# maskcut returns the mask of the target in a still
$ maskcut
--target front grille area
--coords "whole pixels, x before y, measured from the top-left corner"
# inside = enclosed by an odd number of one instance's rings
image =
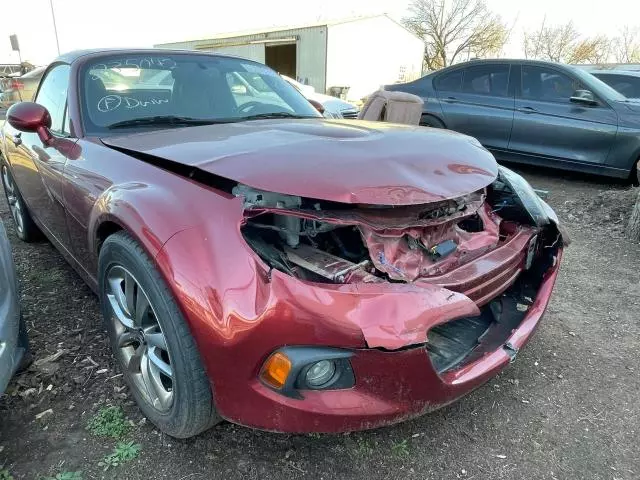
[[[471,299],[479,306],[485,305],[512,285],[523,270],[529,242],[534,235],[532,231],[527,229],[519,232],[507,243],[499,247],[480,258],[470,262],[438,277],[430,277],[424,281],[465,295]],[[486,269],[486,265],[495,265],[494,269]]]
[[[340,112],[342,113],[343,118],[348,119],[357,119],[359,114],[358,110],[344,110]]]
[[[542,273],[535,267],[530,271],[525,271],[519,275],[513,284],[500,295],[494,297],[480,309],[480,316],[463,318],[451,321],[435,326],[427,332],[427,338],[426,349],[435,370],[440,373],[460,368],[479,359],[485,354],[502,347],[515,329],[519,326],[536,298],[542,279]]]

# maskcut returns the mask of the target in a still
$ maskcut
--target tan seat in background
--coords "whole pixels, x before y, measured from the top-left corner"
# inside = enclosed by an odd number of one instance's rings
[[[382,90],[378,90],[370,96],[357,117],[362,120],[381,121],[412,125],[419,125],[423,109],[423,100],[419,97],[415,95],[403,92],[391,92]]]

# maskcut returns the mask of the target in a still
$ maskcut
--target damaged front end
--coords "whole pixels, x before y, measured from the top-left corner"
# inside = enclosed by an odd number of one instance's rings
[[[425,304],[425,310],[441,311],[448,314],[406,327],[424,332],[409,343],[382,339],[383,335],[365,337],[368,347],[392,350],[424,345],[437,372],[441,374],[461,367],[502,346],[514,359],[518,348],[510,348],[507,339],[520,324],[535,300],[545,275],[557,263],[560,250],[567,241],[552,210],[535,193],[523,178],[501,167],[498,178],[488,187],[460,197],[419,205],[395,206],[339,203],[262,191],[240,184],[233,188],[233,194],[244,198],[244,219],[241,229],[244,239],[268,267],[313,285],[329,284],[350,286],[365,295],[369,287],[386,285],[396,294],[402,285],[410,286],[416,294],[425,292],[437,297],[438,310],[431,304]],[[447,302],[465,304],[463,309],[450,308]]]

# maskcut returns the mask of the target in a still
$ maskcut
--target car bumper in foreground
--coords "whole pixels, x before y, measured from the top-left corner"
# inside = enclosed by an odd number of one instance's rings
[[[350,360],[356,379],[355,387],[346,390],[302,391],[303,399],[288,398],[270,388],[257,379],[251,382],[250,405],[240,400],[224,414],[232,421],[265,430],[293,432],[341,432],[368,429],[393,424],[440,408],[460,398],[489,380],[515,359],[515,355],[529,340],[539,323],[548,304],[558,271],[558,262],[546,276],[533,303],[519,325],[501,346],[458,368],[440,374],[436,372],[426,349],[422,346],[396,351],[387,351],[376,349],[355,349]]]
[[[386,284],[356,285],[324,285],[302,282],[277,271],[258,267],[246,257],[246,247],[235,236],[238,232],[206,231],[195,229],[183,230],[166,243],[156,260],[179,302],[192,331],[209,377],[217,410],[222,417],[232,422],[265,430],[285,432],[340,432],[375,428],[404,420],[441,407],[461,397],[486,382],[512,361],[534,332],[548,304],[563,252],[561,246],[535,269],[523,271],[518,278],[535,278],[535,290],[520,297],[528,299],[526,306],[518,303],[519,315],[494,335],[491,331],[472,340],[472,345],[485,344],[481,350],[473,347],[458,360],[438,369],[431,348],[432,330],[457,319],[474,321],[491,307],[490,303],[475,303],[469,297],[434,285]],[[319,390],[300,389],[293,397],[270,387],[261,380],[261,370],[273,352],[290,346],[340,349],[348,353],[355,383],[350,388]],[[223,257],[218,257],[209,240],[225,247]],[[495,291],[493,300],[508,298],[509,290]],[[479,268],[486,262],[484,257],[476,260]]]

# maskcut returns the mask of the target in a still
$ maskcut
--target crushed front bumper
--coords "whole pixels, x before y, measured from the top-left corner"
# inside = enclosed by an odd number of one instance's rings
[[[472,361],[438,373],[425,347],[428,331],[435,326],[457,319],[480,315],[480,307],[466,295],[435,285],[388,283],[339,285],[304,282],[268,267],[252,254],[236,232],[205,227],[182,230],[165,244],[156,261],[179,303],[196,341],[211,383],[217,413],[231,422],[271,431],[290,432],[336,432],[360,430],[387,425],[439,408],[470,392],[494,376],[509,363],[531,336],[546,309],[557,275],[562,252],[561,245],[541,271],[535,297],[517,326],[506,334],[503,344]],[[350,360],[356,384],[350,389],[320,391],[300,390],[301,398],[290,398],[262,383],[259,377],[263,364],[272,353],[285,346],[317,346],[339,348],[353,352]],[[488,291],[500,295],[493,285]],[[476,260],[481,267],[483,257]]]

